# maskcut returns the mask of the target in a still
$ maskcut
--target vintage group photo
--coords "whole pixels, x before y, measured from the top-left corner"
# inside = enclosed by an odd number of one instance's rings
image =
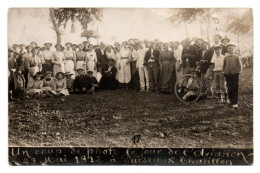
[[[37,165],[60,164],[70,156],[61,153],[63,159],[41,159],[39,155],[33,159],[38,150],[48,152],[52,147],[63,148],[65,153],[74,148],[113,148],[124,155],[110,155],[114,163],[125,164],[170,164],[169,158],[163,160],[164,154],[157,153],[158,161],[152,155],[150,163],[146,157],[156,153],[141,149],[147,148],[167,150],[168,155],[175,154],[170,162],[186,165],[217,165],[252,164],[253,150],[253,20],[252,9],[246,8],[101,8],[10,8],[8,14],[8,122],[9,164],[14,165]],[[92,164],[91,160],[84,162],[78,151],[79,156],[71,157],[75,163]],[[108,164],[102,159],[104,152],[95,152],[99,164]],[[139,149],[141,154],[129,154],[129,149]],[[223,153],[207,155],[206,148],[209,153]],[[197,155],[196,147],[201,149]],[[74,155],[78,150],[72,150]]]

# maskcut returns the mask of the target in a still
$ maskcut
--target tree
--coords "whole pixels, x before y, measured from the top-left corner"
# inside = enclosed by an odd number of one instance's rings
[[[210,41],[209,36],[211,19],[214,14],[220,11],[220,9],[206,8],[182,8],[178,9],[173,9],[172,12],[171,16],[167,19],[172,23],[178,25],[181,23],[184,23],[187,36],[188,38],[189,36],[186,24],[188,23],[189,24],[194,22],[198,20],[205,22],[207,22],[207,37],[208,41]]]
[[[226,32],[230,32],[236,35],[237,35],[238,40],[238,46],[239,48],[239,44],[240,40],[239,40],[241,35],[245,35],[246,34],[252,29],[253,25],[253,18],[251,9],[246,11],[241,15],[243,16],[232,16],[232,22],[230,22],[227,26],[225,30]]]
[[[49,10],[50,20],[52,23],[52,28],[55,32],[57,36],[57,43],[60,44],[61,42],[62,29],[65,29],[67,25],[68,21],[71,21],[71,32],[75,32],[75,28],[74,24],[75,22],[79,22],[82,27],[83,30],[87,30],[89,25],[90,24],[96,21],[101,21],[103,16],[102,11],[102,9],[98,8],[50,8]]]

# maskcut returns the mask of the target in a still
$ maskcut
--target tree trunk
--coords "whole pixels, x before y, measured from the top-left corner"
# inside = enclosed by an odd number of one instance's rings
[[[55,43],[60,44],[61,42],[61,31],[60,31],[56,21],[53,13],[53,9],[51,8],[49,9],[50,13],[49,16],[50,14],[50,19],[53,25],[52,29],[55,31],[57,39],[57,42]]]
[[[239,50],[240,39],[240,35],[238,33],[238,48]]]
[[[186,22],[184,22],[185,29],[187,37],[188,38],[189,38],[189,34],[187,28]]]
[[[209,45],[210,43],[210,39],[209,35],[210,29],[210,16],[208,14],[207,19],[207,38]]]

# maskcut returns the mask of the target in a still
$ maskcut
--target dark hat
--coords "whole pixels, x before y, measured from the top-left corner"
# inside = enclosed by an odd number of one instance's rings
[[[73,74],[69,72],[67,72],[66,71],[65,76],[72,76]]]
[[[84,69],[80,68],[79,69],[78,67],[77,72],[81,70],[84,71]]]
[[[66,45],[65,46],[69,45],[68,44],[72,46],[72,43],[68,42],[64,44]]]
[[[55,77],[57,78],[59,74],[62,74],[64,79],[65,75],[63,72],[57,72]]]
[[[87,74],[93,74],[93,71],[87,71]]]
[[[81,43],[85,44],[89,44],[89,42],[88,41],[84,41]]]
[[[10,47],[8,47],[8,52],[14,52],[14,50]]]
[[[78,47],[78,45],[76,44],[72,44],[73,47]]]
[[[17,44],[13,44],[12,48],[13,47],[19,47],[19,45]]]
[[[43,76],[41,72],[37,72],[33,77],[35,80],[36,78],[37,77],[41,77],[42,79]]]
[[[115,61],[113,58],[109,58],[108,61],[116,62]]]
[[[227,40],[229,44],[230,40],[228,37],[223,37],[225,38],[222,38],[221,42],[223,43],[224,40]]]
[[[18,46],[22,47],[25,47],[25,44],[21,44]]]
[[[61,44],[57,44],[56,43],[55,48],[57,48],[57,46],[63,47],[62,46]]]
[[[203,41],[202,44],[204,43],[208,45],[209,45],[209,42],[205,41]]]
[[[115,46],[120,46],[120,43],[119,42],[115,42],[114,45]]]
[[[213,38],[218,37],[221,41],[222,37],[220,34],[215,34],[214,33]]]
[[[49,45],[52,46],[52,43],[44,43],[44,47],[45,46]]]
[[[31,45],[27,45],[26,48],[27,49],[29,49],[29,47],[33,48],[32,47]]]
[[[129,43],[127,41],[123,41],[122,44],[124,44],[128,45]]]

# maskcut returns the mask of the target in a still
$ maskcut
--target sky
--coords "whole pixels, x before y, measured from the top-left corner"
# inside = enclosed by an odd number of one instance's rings
[[[124,8],[103,8],[103,17],[102,22],[96,22],[90,25],[88,29],[97,30],[101,37],[98,42],[102,41],[108,44],[112,44],[116,41],[121,42],[133,38],[153,40],[156,38],[164,42],[175,41],[175,40],[180,41],[187,37],[183,22],[176,27],[167,20],[169,16],[169,11],[173,9]],[[37,42],[41,46],[46,42],[56,43],[56,35],[54,31],[51,27],[52,25],[49,19],[49,8],[15,8],[9,10],[8,27],[8,44],[11,45],[15,43],[21,43],[28,44],[33,41]],[[63,33],[62,38],[62,44],[68,42],[72,42],[77,44],[87,39],[85,38],[81,38],[82,28],[77,22],[75,25],[75,33],[71,33],[70,23],[68,23],[66,28]],[[201,35],[200,27],[199,23],[187,24],[189,37],[195,36],[206,37]],[[224,33],[220,31],[216,31],[216,26],[213,22],[210,29],[210,35],[217,33],[228,36],[236,40],[235,35]],[[243,9],[224,9],[223,15],[234,13],[238,14],[243,12]],[[252,33],[249,37],[247,36],[244,40],[247,38],[245,46],[252,46]],[[96,44],[98,40],[91,39],[92,44]],[[206,29],[206,24],[202,24],[202,28]],[[223,19],[223,16],[219,17]]]

